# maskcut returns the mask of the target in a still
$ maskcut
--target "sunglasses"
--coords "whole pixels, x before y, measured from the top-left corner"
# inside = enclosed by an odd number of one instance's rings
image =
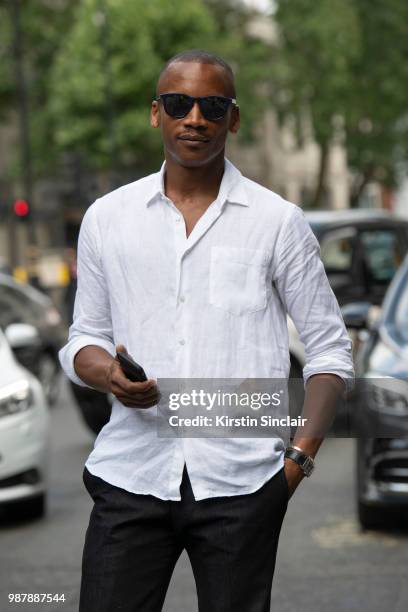
[[[155,98],[156,101],[162,100],[163,105],[166,113],[173,118],[181,119],[187,116],[192,109],[197,100],[201,113],[206,120],[215,121],[224,118],[231,104],[236,105],[236,99],[222,96],[214,96],[192,97],[184,94],[176,93],[162,94]]]

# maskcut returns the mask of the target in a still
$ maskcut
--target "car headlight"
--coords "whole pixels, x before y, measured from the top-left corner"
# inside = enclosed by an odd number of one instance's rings
[[[381,413],[396,416],[400,416],[404,417],[408,416],[408,381],[403,379],[399,379],[391,377],[384,377],[384,378],[368,376],[364,381],[368,386],[370,398],[370,408]]]
[[[22,412],[32,407],[33,403],[33,393],[29,381],[24,379],[2,387],[0,387],[0,417]]]

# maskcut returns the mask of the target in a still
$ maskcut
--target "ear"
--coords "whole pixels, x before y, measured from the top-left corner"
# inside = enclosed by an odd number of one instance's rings
[[[155,128],[159,128],[160,126],[160,113],[159,102],[155,100],[152,101],[152,102],[150,114],[150,123],[151,127]]]
[[[240,125],[240,113],[239,108],[236,104],[232,109],[230,117],[229,130],[229,131],[233,133],[237,133],[239,129]]]

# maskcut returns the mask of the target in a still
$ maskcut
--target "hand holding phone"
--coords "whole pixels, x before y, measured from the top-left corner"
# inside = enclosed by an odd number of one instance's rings
[[[155,380],[147,378],[146,374],[143,369],[128,353],[124,345],[116,345],[116,357],[111,363],[108,374],[108,385],[111,392],[124,406],[139,409],[149,408],[157,405],[160,399],[160,394]]]

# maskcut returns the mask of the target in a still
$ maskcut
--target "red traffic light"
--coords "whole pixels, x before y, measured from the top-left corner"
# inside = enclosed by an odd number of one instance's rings
[[[14,201],[14,213],[19,217],[26,217],[29,215],[30,209],[29,204],[24,200],[19,200],[21,199]]]

